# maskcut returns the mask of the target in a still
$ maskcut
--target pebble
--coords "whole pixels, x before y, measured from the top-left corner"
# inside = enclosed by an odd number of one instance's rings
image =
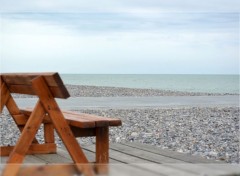
[[[176,151],[218,160],[223,160],[229,163],[239,163],[240,158],[239,143],[239,138],[240,134],[239,129],[239,107],[172,107],[167,108],[128,109],[108,109],[84,110],[80,112],[96,114],[101,116],[119,118],[122,120],[122,127],[112,127],[110,130],[110,142],[137,142],[149,144],[161,148],[167,148]],[[98,97],[103,96],[186,96],[209,95],[213,96],[218,94],[180,92],[145,89],[113,88],[109,87],[81,86],[66,85],[72,97],[83,96],[87,97],[92,96]],[[1,136],[0,145],[14,145],[19,137],[20,133],[6,109],[4,109],[0,119],[0,132]],[[95,138],[90,137],[78,139],[80,144],[95,144]],[[41,143],[44,142],[43,137],[43,127],[41,126],[36,137]],[[59,148],[63,145],[61,140],[55,133],[55,140]],[[15,94],[14,97],[30,97],[28,96]]]
[[[137,137],[138,135],[138,133],[136,132],[132,132],[131,135],[131,137]]]
[[[200,156],[217,160],[224,160],[229,163],[239,163],[239,134],[240,136],[239,127],[239,107],[194,107],[182,107],[180,108],[169,108],[163,109],[159,108],[137,109],[128,109],[90,110],[85,110],[80,112],[96,114],[102,116],[120,118],[124,124],[120,127],[112,127],[110,133],[110,142],[138,142],[153,145],[162,148],[167,148],[176,151]]]
[[[75,85],[66,85],[66,87],[72,97],[121,97],[132,96],[136,97],[149,96],[208,96],[229,95],[235,95],[237,94],[221,93],[212,93],[192,92],[172,91],[168,90],[148,89],[127,88],[117,87],[113,87],[95,86]],[[25,97],[33,97],[35,96],[14,94],[13,98],[14,97],[24,98]]]

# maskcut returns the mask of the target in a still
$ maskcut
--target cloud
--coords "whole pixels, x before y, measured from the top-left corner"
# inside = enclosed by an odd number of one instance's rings
[[[135,12],[139,11],[144,12],[150,11],[165,12],[223,12],[239,12],[240,6],[239,0],[216,0],[200,1],[196,2],[192,0],[186,0],[182,1],[176,0],[167,0],[169,1],[161,0],[130,0],[132,1],[126,0],[117,1],[109,0],[101,0],[101,3],[97,0],[90,0],[86,1],[80,0],[67,0],[69,1],[61,0],[40,0],[23,0],[19,1],[11,0],[1,0],[0,3],[1,4],[0,11],[3,12],[66,12],[70,13],[75,12]]]
[[[27,23],[38,23],[43,25],[54,26],[58,26],[66,29],[75,30],[75,32],[94,33],[105,33],[130,31],[134,32],[138,31],[157,32],[168,32],[172,31],[183,32],[219,32],[219,31],[231,33],[236,32],[238,28],[238,14],[234,13],[154,13],[154,15],[147,13],[10,13],[2,15],[3,19],[3,26],[5,21],[11,21],[14,23],[26,22]]]
[[[21,5],[18,1],[14,1],[16,6],[10,6],[11,0],[9,1],[1,1],[1,35],[0,49],[2,50],[1,61],[1,66],[3,71],[51,71],[56,70],[60,72],[71,73],[238,73],[239,25],[239,14],[234,11],[238,8],[233,8],[232,4],[236,5],[238,1],[234,1],[226,6],[226,1],[217,2],[214,0],[210,0],[209,3],[199,2],[195,4],[190,1],[185,1],[185,5],[179,4],[179,1],[170,1],[175,3],[152,1],[117,1],[101,1],[101,6],[95,1],[67,1],[61,1],[56,5],[56,1],[21,1]],[[213,13],[214,3],[216,3],[216,11]],[[15,63],[15,65],[8,65],[5,63]],[[192,12],[194,8],[198,10]],[[186,10],[189,12],[182,12]]]

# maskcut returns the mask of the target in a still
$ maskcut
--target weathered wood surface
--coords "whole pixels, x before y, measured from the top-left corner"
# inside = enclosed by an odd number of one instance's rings
[[[240,169],[239,165],[233,164],[227,164],[221,161],[208,160],[200,157],[194,156],[189,155],[159,148],[143,144],[135,143],[126,143],[122,144],[110,144],[110,153],[109,160],[110,164],[109,169],[109,175],[117,176],[120,175],[125,175],[129,176],[133,175],[146,176],[144,175],[153,176],[165,176],[172,175],[185,176],[208,175],[214,176],[236,174],[240,174]],[[23,162],[28,163],[42,165],[47,163],[50,164],[55,163],[52,167],[48,167],[43,169],[44,173],[50,172],[56,175],[60,173],[57,169],[61,169],[60,164],[65,168],[62,172],[66,175],[69,173],[71,174],[75,171],[74,168],[69,165],[69,163],[73,162],[67,151],[63,148],[58,148],[57,154],[42,154],[28,155]],[[82,146],[82,148],[89,161],[95,161],[95,150],[96,150],[94,145],[87,146]],[[19,176],[26,173],[30,173],[36,170],[39,172],[39,166],[35,166],[30,168],[26,166],[20,170]],[[1,169],[7,157],[2,157],[1,162],[2,164]],[[55,166],[55,170],[51,168]]]
[[[48,153],[50,154],[51,153],[56,153],[56,144],[54,143],[47,143],[45,144],[31,144],[27,152],[27,154],[41,154],[46,153],[44,154]],[[12,151],[13,151],[14,147],[15,146],[1,146],[0,149],[0,156],[9,156]]]
[[[67,121],[69,125],[82,128],[92,128],[97,127],[114,126],[118,126],[122,125],[121,119],[103,117],[92,114],[81,113],[77,112],[67,111],[62,111],[62,113]],[[21,109],[21,112],[25,115],[29,117],[33,109],[31,108],[24,108],[26,109]]]
[[[69,93],[63,83],[58,73],[8,73],[6,74],[0,74],[3,80],[6,84],[11,93],[16,93],[25,94],[36,95],[36,93],[33,88],[32,85],[32,80],[33,80],[39,76],[43,76],[43,77],[52,93],[56,98],[62,98],[66,99],[66,98],[70,97]]]

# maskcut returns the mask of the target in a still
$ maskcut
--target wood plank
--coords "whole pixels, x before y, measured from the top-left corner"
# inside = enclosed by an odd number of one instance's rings
[[[44,165],[47,163],[45,161],[41,159],[36,157],[33,155],[27,155],[24,159],[24,165],[27,164],[36,164],[41,165],[39,164]]]
[[[40,159],[45,161],[45,163],[56,163],[54,164],[61,163],[69,163],[67,164],[72,163],[74,162],[70,159],[65,157],[58,154],[39,154],[37,155],[38,154],[34,155],[36,158],[40,158]]]
[[[83,149],[84,152],[86,156],[90,162],[94,162],[96,158],[95,151],[94,149],[94,151],[88,150]],[[70,155],[69,154],[66,150],[64,146],[61,147],[63,148],[59,148],[58,147],[57,154],[68,158],[71,159]],[[115,164],[121,164],[123,163],[116,160],[109,158],[110,163]]]
[[[36,157],[33,155],[27,155],[24,159],[24,164],[44,164],[45,166],[46,162],[45,161],[41,159]],[[9,157],[5,156],[3,157],[1,157],[1,164],[5,164],[7,161]]]
[[[56,144],[52,143],[48,143],[50,144],[31,144],[28,151],[27,150],[27,154],[37,154],[37,153],[39,154],[48,153],[48,154],[52,153],[56,153]],[[10,154],[13,150],[15,146],[1,146],[0,149],[0,156],[9,156]]]
[[[146,160],[143,158],[141,158],[134,156],[123,153],[119,151],[113,150],[112,151],[111,146],[110,144],[109,157],[111,162],[111,159],[124,164],[135,163],[152,163],[152,161]],[[88,151],[95,152],[95,146],[93,145],[89,145],[87,146],[82,146],[83,149]]]
[[[78,122],[80,123],[86,121],[92,122],[94,123],[94,127],[101,126],[109,126],[109,122],[101,119],[100,118],[96,118],[89,116],[89,118],[87,117],[83,114],[79,114],[67,112],[68,113],[64,112],[63,113],[63,114],[66,120],[67,119],[69,121],[71,125],[74,125],[74,122]],[[86,128],[88,128],[87,126]]]
[[[192,165],[191,164],[187,165],[184,167],[179,167],[175,168],[174,165],[182,165],[180,164],[166,164],[168,165],[162,164],[156,164],[149,162],[149,164],[143,163],[145,164],[137,163],[129,164],[127,165],[133,167],[129,170],[132,170],[135,176],[136,172],[137,174],[136,170],[145,170],[146,173],[148,173],[148,175],[154,174],[161,175],[187,175],[185,176],[192,175],[199,175],[199,165],[194,164],[194,168],[196,169],[189,169],[191,170],[184,168],[186,167],[191,168],[192,168]],[[232,168],[236,170],[233,170],[233,172],[230,172],[230,170],[225,170],[225,168],[224,167],[224,172],[222,171],[219,173],[233,173],[239,170],[236,169],[238,168]],[[62,149],[60,149],[64,154],[63,153],[64,156],[69,158],[70,160],[70,156],[67,153],[67,152]],[[117,169],[115,173],[121,174],[123,173],[121,169]],[[211,167],[215,165],[210,164],[206,164],[201,166],[207,166]],[[112,169],[112,165],[110,165],[110,175],[113,173],[111,169]],[[119,165],[118,163],[119,168],[125,167],[123,165]],[[58,155],[61,155],[59,151],[58,149]],[[211,169],[211,173],[213,173],[213,169]],[[200,167],[203,171],[204,169]],[[92,158],[94,157],[92,154]],[[115,166],[117,165],[115,164],[114,164]],[[221,167],[222,163],[220,166]],[[228,167],[227,165],[226,168]],[[197,169],[196,171],[194,170]]]
[[[18,176],[22,176],[33,175],[40,176],[44,175],[47,176],[61,176],[79,175],[79,174],[75,168],[75,166],[70,164],[66,165],[67,164],[60,164],[58,165],[53,165],[39,166],[23,167],[18,174]],[[129,165],[111,165],[110,170],[109,176],[123,176],[121,175],[128,176],[136,175],[141,176],[147,176],[145,175],[152,176],[165,176],[167,175],[159,174],[158,174],[141,169],[133,167]]]
[[[79,145],[72,132],[62,113],[61,112],[59,107],[57,103],[53,97],[48,87],[43,78],[44,77],[40,77],[36,78],[32,81],[33,85],[33,87],[35,91],[39,97],[42,104],[49,115],[56,130],[59,136],[62,140],[64,144],[69,152],[72,158],[75,163],[80,163],[85,164],[83,163],[87,164],[83,166],[78,165],[80,170],[86,174],[91,175],[93,175],[93,171],[91,167],[88,165],[88,161]]]
[[[43,76],[49,87],[50,86],[56,86],[63,85],[63,83],[58,73],[56,72],[40,72],[38,73],[5,73],[1,74],[2,77],[4,81],[8,85],[32,85],[32,80],[39,76]]]
[[[228,171],[221,169],[221,165],[225,165],[223,164],[218,164],[218,168],[215,168],[211,166],[216,164],[187,164],[181,163],[183,164],[163,164],[163,166],[164,166],[177,169],[184,170],[187,172],[194,172],[195,174],[202,175],[207,175],[216,176],[228,174],[233,173]],[[238,175],[240,173],[239,171]]]
[[[109,118],[98,116],[91,114],[79,113],[68,111],[62,111],[65,119],[66,119],[71,126],[73,126],[83,128],[90,128],[108,126],[117,126],[121,125],[121,120],[119,119]],[[25,109],[21,109],[21,112],[25,114],[26,115],[30,115],[32,110],[31,108],[27,108]]]
[[[117,151],[130,155],[141,158],[147,160],[151,161],[152,162],[161,164],[162,163],[182,163],[184,162],[176,159],[175,159],[160,155],[157,155],[153,153],[146,151],[141,150],[137,150],[131,147],[120,144],[111,144],[110,147],[113,150]]]
[[[64,117],[67,121],[69,125],[78,127],[83,128],[94,128],[96,125],[94,121],[87,119],[79,118],[79,116],[68,114],[69,115],[64,114],[66,115],[63,114]]]
[[[25,125],[27,123],[28,117],[23,114],[18,114],[16,115],[12,115],[12,116],[14,119],[16,123],[16,124],[21,125]]]
[[[140,167],[135,167],[129,164],[111,164],[109,167],[109,176],[134,176],[132,175],[139,176],[166,176],[166,175],[155,173]]]
[[[36,94],[33,89],[31,85],[8,85],[9,89],[10,92],[13,93],[23,94],[32,95],[36,95]]]
[[[96,165],[97,173],[100,174],[104,174],[108,173],[108,165],[105,164],[109,163],[109,127],[97,127],[96,130],[96,161],[97,167]],[[101,165],[104,164],[106,165]]]
[[[38,76],[38,75],[31,74],[17,73],[7,73],[5,74],[1,74],[2,77],[4,81],[7,85],[31,85],[31,80]]]
[[[108,163],[109,161],[109,128],[107,127],[98,127],[100,128],[96,128],[96,162],[99,163]]]
[[[31,175],[38,176],[67,176],[80,175],[80,174],[76,169],[75,165],[69,164],[59,164],[57,165],[53,165],[37,166],[25,167],[21,168],[19,174],[18,172],[17,176],[33,176]]]
[[[58,147],[57,154],[61,156],[62,156],[71,160],[71,156],[69,154],[66,150],[67,149],[59,148]],[[89,162],[94,162],[95,160],[95,153],[83,150],[85,155],[87,158]]]
[[[136,175],[140,175],[138,176],[145,175],[152,176],[161,175],[165,176],[168,175],[173,176],[177,175],[181,176],[202,175],[214,175],[212,176],[221,175],[237,175],[240,173],[240,169],[238,164],[183,164],[185,163],[179,164],[180,163],[172,164],[158,164],[150,162],[148,163],[142,163],[120,164],[110,164],[109,167],[109,173],[108,175],[118,176],[119,175],[130,175],[128,176]],[[43,161],[49,163],[57,161],[58,162],[62,162],[58,160],[65,160],[65,162],[67,162],[64,158],[71,160],[71,158],[68,153],[64,149],[60,149],[60,151],[63,151],[63,154],[58,150],[58,155],[64,155],[62,159],[58,158],[53,159],[48,158],[44,160],[41,158],[36,158],[34,155],[32,159],[34,163],[41,163],[37,161],[39,160],[38,159],[42,162]],[[94,159],[94,153],[92,152],[88,152],[92,154],[92,159]],[[119,151],[118,158],[122,159],[121,158],[121,154]],[[57,155],[56,154],[50,154],[53,158]],[[95,150],[94,145],[91,145],[92,150]],[[28,157],[26,157],[24,161],[26,161]],[[40,169],[42,167],[36,166]],[[112,151],[115,153],[118,151]],[[5,157],[0,157],[3,158],[7,158]],[[136,149],[134,150],[138,150],[140,149]],[[35,156],[39,156],[41,155],[37,155]],[[133,157],[131,156],[129,155],[129,157]]]
[[[45,143],[54,143],[55,142],[54,133],[54,128],[52,124],[50,123],[48,124],[44,124],[44,139]]]
[[[32,95],[36,95],[36,94],[33,89],[31,85],[11,85],[7,86],[9,87],[10,92],[14,93],[23,94]],[[65,99],[69,97],[70,97],[70,96],[67,91],[64,86],[59,86],[57,87],[49,87],[49,88],[51,91],[54,97],[59,98],[61,98]]]
[[[147,163],[142,164],[136,163],[132,163],[134,164],[129,164],[134,167],[143,169],[149,172],[150,173],[152,172],[159,175],[176,176],[195,176],[200,175],[194,172],[191,172],[180,169],[170,167],[166,166],[163,164],[158,164],[154,163],[146,164]]]
[[[30,164],[24,164],[21,168],[17,175],[18,176],[26,176],[30,175],[39,176],[37,175],[43,176],[41,175],[48,176],[53,176],[80,175],[75,168],[75,165],[71,164],[61,163],[57,164],[51,164],[45,165],[43,166],[42,164],[38,165],[33,164],[29,165]],[[114,165],[110,165],[110,171],[108,175],[111,176],[122,176],[122,175],[126,176],[130,176],[134,175],[143,176],[147,175],[150,176],[162,176],[141,168],[134,167],[130,165],[122,164],[112,164]]]
[[[137,149],[150,152],[156,154],[179,160],[190,163],[224,163],[226,162],[212,160],[203,158],[201,157],[195,156],[188,154],[181,153],[173,151],[166,149],[160,149],[160,148],[145,144],[135,142],[131,143],[130,142],[128,143],[122,143],[120,144],[124,145]]]
[[[119,152],[120,151],[111,150],[110,148],[110,158],[113,159],[117,159],[121,161],[129,164],[130,162],[130,165],[136,167],[151,171],[160,175],[187,175],[198,175],[203,172],[207,174],[208,172],[204,172],[209,170],[209,174],[210,173],[214,174],[213,164],[189,164],[179,163],[173,164],[175,163],[167,164],[157,164],[150,161],[135,157],[134,156]],[[90,146],[82,146],[83,149],[94,151],[94,146],[92,145]],[[215,172],[218,173],[231,173],[230,171],[224,168],[222,172]],[[220,164],[217,166],[222,167],[220,166],[225,164]],[[206,168],[204,167],[209,167],[212,169]],[[235,171],[236,173],[237,167],[233,172]],[[136,150],[140,150],[138,149],[133,149]],[[111,144],[110,147],[111,149]]]
[[[229,163],[226,164],[213,164],[207,165],[207,166],[213,168],[211,169],[222,170],[227,176],[227,174],[231,175],[228,173],[231,173],[232,175],[237,174],[235,175],[240,174],[240,168],[238,163],[232,164],[234,163],[229,164]],[[206,166],[206,164],[205,165],[201,164],[204,166]]]
[[[68,114],[67,116],[63,114],[65,119],[66,119],[69,125],[82,128],[94,128],[96,126],[94,121],[93,121],[89,119],[85,119],[79,118],[79,116]],[[26,115],[30,115],[32,111],[32,108],[24,108],[26,109],[21,109],[21,112],[25,114]],[[44,121],[44,123],[47,123],[48,121]],[[51,122],[50,118],[49,121],[49,122]]]
[[[63,111],[64,116],[66,116],[66,120],[69,114],[74,115],[75,115],[75,117],[83,119],[88,119],[92,121],[95,121],[97,127],[108,126],[120,126],[122,124],[120,119],[104,117],[95,115],[93,114],[89,114],[76,112],[70,111]]]
[[[36,94],[32,87],[32,80],[40,76],[43,76],[52,93],[54,97],[61,98],[66,98],[70,97],[70,95],[63,83],[58,73],[12,73],[9,74],[5,73],[7,74],[2,74],[1,76],[11,92],[14,93],[28,94],[32,95],[36,95]]]
[[[25,117],[29,118],[33,110],[33,108],[28,108],[30,107],[24,109],[20,109],[20,112],[25,115]],[[46,113],[43,119],[43,122],[41,123],[47,124],[48,123],[52,123],[50,117],[49,119],[49,115]]]

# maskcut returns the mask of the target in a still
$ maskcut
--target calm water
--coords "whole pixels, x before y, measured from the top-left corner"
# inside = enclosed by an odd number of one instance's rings
[[[149,88],[156,89],[173,90],[180,91],[197,92],[220,93],[239,93],[239,75],[146,75],[131,75],[125,74],[127,75],[105,74],[107,75],[99,74],[62,74],[61,76],[63,79],[65,84],[82,85],[107,86],[117,87],[138,88]]]

